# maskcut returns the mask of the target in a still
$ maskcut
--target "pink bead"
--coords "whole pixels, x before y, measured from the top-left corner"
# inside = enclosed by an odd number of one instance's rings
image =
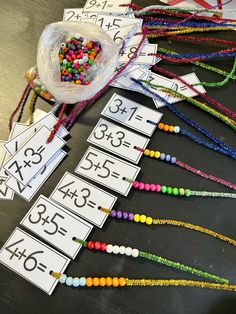
[[[161,185],[157,184],[155,186],[156,192],[160,192],[161,190]]]
[[[145,191],[149,191],[150,190],[150,186],[147,182],[144,186]]]
[[[72,77],[73,77],[71,73],[69,73],[68,76],[68,78],[72,79]]]
[[[71,57],[74,53],[74,51],[73,50],[69,50],[69,54]]]
[[[84,75],[80,75],[80,79],[82,82],[85,78],[85,76]]]
[[[75,63],[71,66],[74,68],[78,69],[79,68],[79,64],[78,63]]]
[[[155,191],[156,189],[156,188],[155,184],[150,184],[150,189],[151,191]]]
[[[144,189],[144,183],[143,182],[139,182],[139,189],[142,190]]]
[[[88,63],[84,63],[83,66],[83,67],[86,71],[89,67]]]
[[[137,189],[139,186],[139,182],[135,181],[134,181],[132,185],[133,187]]]

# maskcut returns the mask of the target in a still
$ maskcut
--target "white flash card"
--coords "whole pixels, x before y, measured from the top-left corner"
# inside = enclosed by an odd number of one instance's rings
[[[155,64],[156,58],[155,54],[157,53],[157,45],[155,44],[143,44],[139,52],[138,53],[137,57],[135,57],[132,61],[133,64],[148,64],[150,65]],[[137,45],[133,46],[126,46],[120,54],[119,60],[117,61],[122,62],[126,62],[130,60],[133,56],[137,49]]]
[[[113,123],[104,119],[100,119],[87,140],[89,142],[107,150],[111,152],[128,160],[137,164],[141,157],[143,153],[138,150],[134,148],[137,147],[145,149],[149,141],[149,139],[145,137],[128,130]]]
[[[133,24],[125,26],[118,28],[112,29],[106,32],[113,40],[118,46],[122,44],[123,45],[127,39],[134,35],[136,33],[138,26],[137,24]]]
[[[123,14],[127,13],[129,9],[128,6],[122,6],[120,5],[124,4],[124,0],[105,0],[107,1],[99,0],[87,0],[85,5],[83,9],[83,11],[88,12],[98,12],[102,14],[105,13],[119,13]],[[131,2],[131,0],[126,0],[125,2],[126,4],[130,4]]]
[[[6,185],[10,188],[21,197],[25,199],[25,200],[29,202],[34,196],[56,168],[65,157],[67,155],[65,151],[61,150],[59,150],[46,164],[26,186],[23,185],[19,182],[13,177],[9,177],[7,181],[6,180]]]
[[[56,124],[57,120],[57,119],[52,112],[51,112],[30,126],[24,131],[10,140],[5,143],[5,147],[11,155],[15,153],[29,138],[43,126],[47,126],[50,130]],[[66,130],[64,126],[61,126],[56,135],[63,138],[69,134],[67,130]]]
[[[51,295],[58,282],[58,280],[50,275],[50,271],[55,271],[63,274],[70,261],[70,259],[40,241],[19,228],[16,228],[1,249],[0,254],[0,262],[10,269],[42,290],[48,294]]]
[[[51,131],[46,126],[42,126],[20,149],[4,166],[4,169],[17,180],[24,185],[27,185],[29,182],[42,168],[52,157],[58,150],[64,146],[66,142],[55,134],[53,141],[49,143],[46,143]]]
[[[98,14],[96,18],[96,25],[97,25],[103,29],[104,31],[108,31],[126,26],[133,24],[137,24],[140,28],[142,25],[143,20],[141,19],[136,19],[119,16],[110,15],[106,15]]]
[[[101,211],[97,208],[100,206],[111,209],[116,202],[117,198],[111,194],[87,182],[68,172],[66,172],[50,196],[50,199],[61,205],[83,218],[84,218],[101,229],[108,215]]]
[[[158,124],[161,119],[163,114],[157,111],[150,109],[147,107],[140,104],[120,95],[115,93],[108,102],[101,114],[116,121],[137,131],[143,134],[151,137],[153,133],[156,128],[156,126],[147,122],[149,119],[157,124]]]
[[[22,220],[20,224],[32,231],[37,235],[48,242],[67,255],[74,259],[80,250],[82,245],[73,241],[73,238],[76,237],[82,240],[86,240],[91,231],[93,227],[91,224],[78,217],[55,203],[47,198],[45,196],[41,195],[34,204]]]
[[[76,168],[75,172],[90,179],[111,189],[123,195],[127,196],[133,184],[123,179],[126,177],[130,179],[135,180],[140,170],[140,168],[136,166],[95,148],[90,146],[84,155]]]
[[[13,190],[9,188],[6,184],[6,182],[7,178],[5,177],[1,177],[0,175],[0,199],[8,200],[12,200],[14,196],[14,194]]]
[[[64,9],[63,20],[64,21],[81,21],[81,19],[96,19],[97,13],[85,12],[84,13],[83,8],[67,8],[69,9]]]

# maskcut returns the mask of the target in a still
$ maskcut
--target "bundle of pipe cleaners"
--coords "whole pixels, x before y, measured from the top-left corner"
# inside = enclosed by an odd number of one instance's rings
[[[185,42],[208,43],[222,46],[218,50],[207,53],[181,53],[177,51],[169,50],[159,46],[155,55],[163,61],[178,64],[192,64],[223,76],[223,80],[216,82],[202,82],[192,85],[177,75],[159,66],[152,66],[152,71],[177,80],[196,93],[202,100],[196,100],[160,85],[157,86],[146,80],[134,80],[135,84],[147,91],[154,97],[162,102],[174,113],[184,121],[212,140],[216,145],[206,142],[187,131],[182,133],[201,145],[220,152],[233,158],[236,156],[235,150],[225,145],[221,146],[220,141],[214,137],[206,130],[184,115],[171,104],[158,95],[158,90],[163,90],[173,97],[180,97],[224,122],[234,130],[236,129],[236,113],[213,98],[200,92],[195,86],[200,85],[210,87],[221,87],[231,81],[236,79],[236,42],[207,36],[204,34],[210,32],[228,32],[235,31],[236,25],[236,20],[221,18],[222,12],[215,6],[203,10],[168,6],[154,5],[146,7],[142,7],[135,4],[122,4],[132,9],[135,16],[143,20],[142,33],[135,33],[141,38],[137,48],[128,62],[116,72],[114,72],[115,58],[106,65],[105,73],[109,72],[105,79],[97,84],[95,91],[91,93],[92,88],[89,80],[84,80],[85,72],[89,67],[93,68],[94,57],[97,53],[95,48],[99,46],[103,54],[104,46],[104,35],[101,30],[97,35],[96,41],[90,41],[91,49],[74,36],[70,42],[69,37],[60,43],[59,59],[54,57],[53,62],[62,74],[59,77],[57,72],[51,70],[50,77],[46,79],[43,71],[35,67],[26,73],[27,85],[17,105],[10,118],[9,126],[11,130],[13,120],[18,111],[20,112],[18,119],[20,121],[27,100],[32,90],[32,97],[29,103],[30,111],[30,123],[33,122],[33,114],[37,97],[40,96],[53,105],[53,109],[58,115],[58,121],[48,138],[48,142],[52,141],[54,136],[61,125],[71,128],[82,109],[93,103],[106,91],[109,86],[132,62],[141,50],[142,44],[146,38],[158,43],[162,39]],[[232,57],[232,68],[229,72],[205,63],[213,59],[225,60]],[[65,97],[61,99],[55,89],[49,89],[50,79],[54,82],[54,75],[58,84],[68,89]],[[71,93],[73,93],[72,88],[77,88],[77,83],[85,92],[77,101],[72,101]],[[113,56],[122,52],[126,41],[118,51],[114,44]],[[44,29],[40,41],[49,28],[59,27],[53,23]],[[66,22],[59,22],[61,30],[67,29]],[[37,62],[42,56],[38,50]],[[69,113],[65,115],[66,107],[70,107]],[[73,80],[76,84],[69,85],[68,81]],[[228,0],[222,6],[232,1]],[[97,80],[94,75],[92,79]],[[196,37],[193,33],[197,33]]]

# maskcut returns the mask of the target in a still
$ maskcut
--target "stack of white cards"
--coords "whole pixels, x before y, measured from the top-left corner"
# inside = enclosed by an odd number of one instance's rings
[[[14,123],[8,139],[6,142],[1,141],[0,150],[0,199],[13,199],[14,193],[16,193],[29,202],[43,184],[65,157],[67,153],[61,149],[66,143],[63,138],[68,135],[68,131],[62,126],[60,127],[59,131],[51,143],[47,144],[47,139],[51,131],[57,120],[53,113],[42,113],[34,115],[40,117],[39,119],[30,126],[20,123]]]

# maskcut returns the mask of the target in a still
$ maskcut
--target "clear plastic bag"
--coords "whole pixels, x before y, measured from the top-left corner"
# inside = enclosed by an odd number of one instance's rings
[[[93,24],[85,22],[65,22],[63,21],[47,25],[43,31],[39,40],[37,54],[37,68],[40,79],[48,91],[53,95],[57,102],[62,103],[74,103],[91,98],[110,80],[114,72],[118,56],[118,49],[111,37],[104,32],[101,28]],[[66,41],[74,36],[80,36],[84,37],[86,41],[99,41],[101,44],[102,50],[96,58],[93,64],[87,72],[89,74],[91,82],[90,85],[77,85],[70,82],[61,82],[61,74],[58,54],[61,43]]]

